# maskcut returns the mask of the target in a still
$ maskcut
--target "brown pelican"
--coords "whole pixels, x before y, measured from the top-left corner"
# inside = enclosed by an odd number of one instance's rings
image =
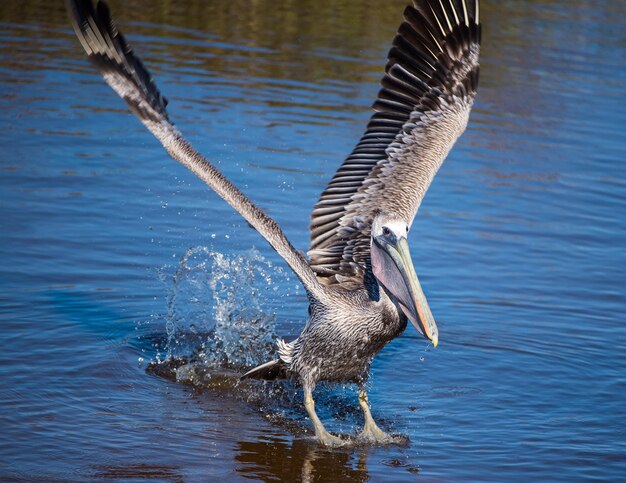
[[[404,10],[404,19],[393,42],[373,114],[365,132],[352,153],[344,161],[315,206],[311,219],[311,243],[307,258],[289,243],[277,223],[245,196],[184,138],[168,117],[165,100],[150,75],[111,20],[107,6],[100,2],[94,10],[90,0],[68,0],[69,10],[77,36],[88,55],[107,82],[166,149],[170,156],[191,170],[254,227],[284,259],[305,287],[309,302],[309,319],[299,337],[291,342],[278,341],[278,358],[248,371],[243,378],[294,377],[304,386],[304,404],[320,443],[329,446],[345,445],[345,439],[329,434],[315,413],[312,393],[318,381],[351,381],[360,384],[358,399],[366,420],[361,436],[377,443],[391,440],[373,421],[364,385],[372,359],[388,343],[403,332],[409,319],[418,331],[437,347],[438,331],[411,260],[407,238],[413,220],[428,187],[458,137],[465,131],[478,83],[480,31],[478,0],[416,0]]]

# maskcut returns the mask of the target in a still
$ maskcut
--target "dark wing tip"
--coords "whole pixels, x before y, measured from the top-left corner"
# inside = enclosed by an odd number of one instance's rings
[[[90,59],[114,90],[128,103],[131,108],[140,118],[155,121],[168,120],[166,108],[167,100],[161,94],[148,71],[130,47],[122,34],[111,19],[110,10],[105,2],[99,1],[95,10],[91,0],[66,0],[67,9],[75,32],[82,46]],[[116,80],[114,85],[108,76],[112,76]]]
[[[396,116],[407,119],[408,114],[423,102],[429,100],[433,89],[445,95],[449,94],[461,97],[472,96],[476,93],[478,78],[478,56],[481,32],[478,1],[466,0],[414,0],[413,4],[406,7],[404,11],[404,21],[399,28],[389,53],[381,90],[373,106],[376,111],[388,116]]]
[[[418,79],[432,87],[436,87],[443,91],[447,87],[460,82],[477,64],[481,30],[478,15],[478,3],[467,0],[415,0],[413,5],[405,9],[404,20],[393,43],[394,47],[390,52],[386,69],[388,73],[394,66],[399,64]]]

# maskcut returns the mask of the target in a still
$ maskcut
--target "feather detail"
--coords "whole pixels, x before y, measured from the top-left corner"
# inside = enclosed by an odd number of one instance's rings
[[[270,245],[279,253],[301,281],[309,294],[321,301],[327,297],[325,286],[317,279],[303,254],[292,246],[276,222],[259,208],[234,185],[207,159],[190,144],[171,122],[166,111],[167,101],[160,93],[150,74],[111,19],[109,9],[101,0],[94,10],[91,0],[66,0],[69,14],[76,34],[87,55],[109,85],[128,105],[133,112],[161,143],[170,156],[195,174],[228,203],[267,240]]]
[[[374,112],[363,136],[353,151],[346,159],[322,194],[312,213],[310,226],[311,236],[309,255],[311,266],[324,285],[363,283],[363,276],[369,259],[371,223],[375,214],[382,210],[398,214],[410,225],[433,178],[457,139],[465,129],[478,83],[480,34],[478,4],[477,0],[417,0],[405,9],[404,19],[393,42],[377,99],[373,104]]]
[[[293,356],[294,347],[294,343],[288,343],[281,339],[277,339],[276,341],[278,349],[279,356],[281,360],[287,364],[291,364]]]

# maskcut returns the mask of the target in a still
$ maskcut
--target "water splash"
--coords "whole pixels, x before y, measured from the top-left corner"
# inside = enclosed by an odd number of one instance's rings
[[[245,401],[258,409],[268,421],[281,426],[294,434],[311,436],[311,427],[302,423],[306,415],[302,406],[303,392],[295,381],[285,380],[267,382],[248,380],[241,382],[239,378],[243,371],[275,357],[275,333],[276,319],[271,302],[282,296],[289,296],[298,291],[291,282],[288,272],[268,261],[255,248],[239,254],[227,255],[202,246],[188,249],[175,267],[166,267],[159,272],[169,291],[166,319],[166,334],[165,353],[147,366],[148,373],[204,391],[211,391],[223,398],[230,397]],[[334,384],[320,383],[316,391],[317,411],[330,429],[342,433],[356,433],[361,424],[361,414],[353,385],[344,385],[339,392]]]
[[[255,248],[237,255],[226,255],[203,246],[189,248],[184,254],[171,277],[165,277],[166,282],[171,281],[167,305],[166,326],[167,338],[166,351],[167,357],[192,356],[194,360],[210,367],[244,368],[265,362],[274,353],[275,329],[275,313],[261,302],[272,297],[277,288],[276,280],[289,280],[287,273],[264,258]]]

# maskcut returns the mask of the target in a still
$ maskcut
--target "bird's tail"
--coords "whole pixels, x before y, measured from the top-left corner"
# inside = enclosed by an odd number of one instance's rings
[[[288,377],[288,373],[286,365],[281,359],[277,359],[265,363],[254,368],[249,371],[242,376],[241,376],[240,380],[249,379],[259,379],[268,380],[283,379]]]

